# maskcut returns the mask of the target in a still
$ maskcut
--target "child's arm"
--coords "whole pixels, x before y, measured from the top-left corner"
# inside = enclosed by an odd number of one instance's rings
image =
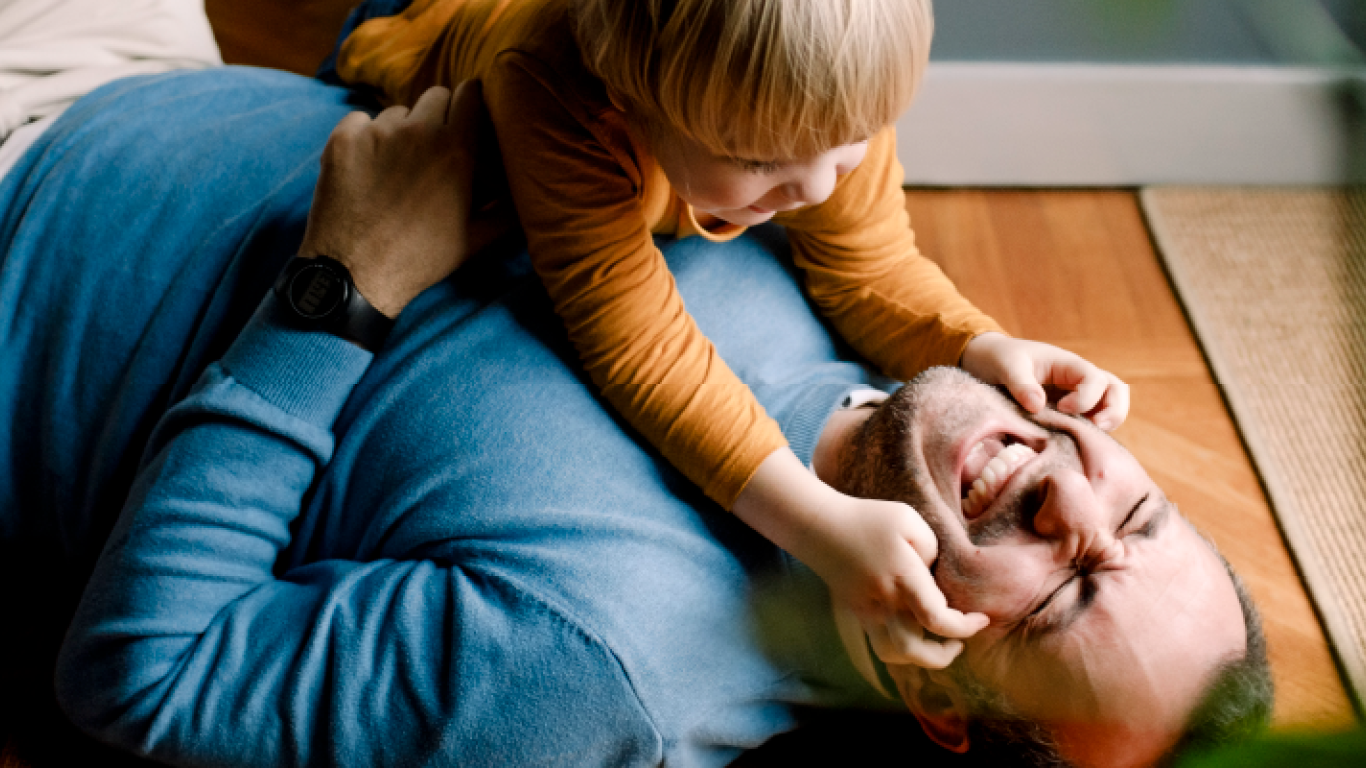
[[[787,447],[769,455],[735,503],[735,514],[760,533],[812,568],[828,584],[834,600],[850,607],[864,625],[880,658],[886,663],[909,663],[928,668],[945,668],[963,648],[960,639],[970,637],[989,623],[984,613],[966,614],[949,607],[928,569],[937,556],[937,539],[928,525],[911,507],[897,502],[861,499],[843,495],[816,478]],[[922,628],[948,639],[941,641],[925,637]]]
[[[884,373],[906,381],[931,366],[956,366],[970,340],[981,333],[1003,329],[963,297],[939,267],[918,251],[906,209],[902,169],[896,158],[895,132],[889,127],[872,137],[862,164],[839,180],[832,196],[823,203],[774,218],[788,228],[794,260],[803,273],[808,294],[845,340]]]
[[[531,258],[588,374],[611,405],[676,467],[727,509],[766,457],[787,444],[780,429],[724,361],[687,312],[663,257],[655,246],[642,213],[639,191],[640,177],[631,147],[593,134],[582,104],[545,85],[556,76],[535,59],[506,57],[484,91],[503,152],[509,187],[526,235]]]
[[[1087,414],[1106,430],[1120,425],[1128,412],[1128,388],[1118,378],[1063,350],[1045,344],[1010,339],[995,322],[965,299],[937,266],[918,252],[905,208],[902,168],[896,157],[894,129],[886,128],[872,139],[862,165],[840,180],[833,195],[823,204],[778,217],[789,229],[796,263],[805,273],[808,293],[850,344],[884,372],[905,380],[934,365],[961,366],[989,383],[1004,385],[1028,410],[1037,411],[1043,404],[1041,387],[1072,392],[1058,403],[1062,411]]]

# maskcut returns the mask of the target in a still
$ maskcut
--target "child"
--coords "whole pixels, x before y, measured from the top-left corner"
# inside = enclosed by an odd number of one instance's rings
[[[962,297],[934,264],[918,254],[908,222],[892,122],[908,106],[927,59],[932,25],[928,0],[416,0],[401,14],[362,23],[342,46],[337,71],[346,82],[378,88],[389,102],[410,104],[429,86],[480,79],[531,258],[588,371],[605,396],[662,454],[717,502],[816,570],[875,637],[894,638],[875,645],[885,661],[945,666],[962,647],[958,640],[927,640],[921,627],[946,638],[966,638],[986,625],[986,617],[950,610],[927,572],[937,546],[924,521],[905,505],[849,498],[822,484],[792,453],[775,422],[719,357],[684,309],[652,234],[725,240],[769,219],[784,224],[810,297],[854,348],[892,377],[908,379],[932,365],[959,365],[990,383],[1003,385],[1031,412],[1045,406],[1044,386],[1071,391],[1058,406],[1113,429],[1127,412],[1127,390],[1117,378],[1056,347],[1014,340]]]

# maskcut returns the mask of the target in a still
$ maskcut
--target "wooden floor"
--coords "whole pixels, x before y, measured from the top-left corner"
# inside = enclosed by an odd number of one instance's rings
[[[1342,729],[1355,719],[1325,641],[1232,422],[1152,248],[1132,190],[1050,191],[914,191],[907,192],[907,204],[923,251],[940,262],[962,291],[1013,333],[1071,348],[1126,379],[1133,387],[1133,411],[1117,434],[1189,517],[1212,537],[1247,581],[1264,614],[1278,692],[1275,722],[1278,729]],[[327,53],[350,4],[347,0],[206,0],[226,61],[310,73]],[[0,768],[20,767],[10,748],[0,749]]]

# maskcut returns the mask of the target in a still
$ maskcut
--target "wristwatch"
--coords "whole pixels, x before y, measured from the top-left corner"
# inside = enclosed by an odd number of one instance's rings
[[[274,291],[291,323],[300,329],[324,331],[348,340],[373,353],[381,348],[394,323],[366,300],[357,289],[348,269],[335,259],[325,256],[310,258],[297,256],[288,263],[275,283]]]

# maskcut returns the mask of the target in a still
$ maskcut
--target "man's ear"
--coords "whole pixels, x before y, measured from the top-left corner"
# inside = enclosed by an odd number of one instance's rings
[[[969,738],[968,734],[969,714],[963,694],[956,682],[945,671],[910,668],[901,678],[901,693],[905,703],[919,722],[927,736],[933,741],[949,751],[960,754],[967,752],[969,748]]]

